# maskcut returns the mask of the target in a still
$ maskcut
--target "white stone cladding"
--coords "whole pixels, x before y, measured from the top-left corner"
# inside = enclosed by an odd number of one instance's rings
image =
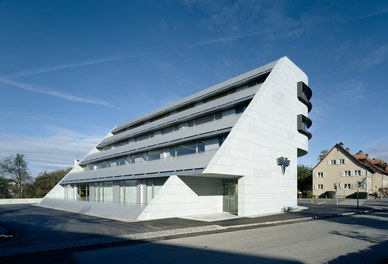
[[[210,162],[203,174],[218,174],[235,175],[238,179],[238,215],[243,216],[280,212],[285,207],[297,207],[297,147],[307,151],[308,137],[297,132],[297,114],[303,114],[307,116],[307,107],[297,100],[297,82],[302,81],[307,84],[308,80],[305,74],[287,58],[282,58],[277,63],[271,73],[255,96],[250,104],[233,128],[226,140]],[[283,176],[281,169],[276,160],[280,156],[286,157],[291,161]]]
[[[144,220],[195,215],[201,214],[218,213],[222,212],[222,179],[212,178],[205,178],[200,176],[196,177],[179,177],[174,175],[169,177],[169,178],[153,199],[147,206],[137,220]]]

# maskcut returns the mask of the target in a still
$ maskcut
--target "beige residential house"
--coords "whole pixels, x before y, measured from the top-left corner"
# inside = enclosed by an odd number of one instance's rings
[[[348,148],[344,148],[343,143],[338,143],[325,155],[313,169],[313,197],[325,197],[328,191],[336,191],[337,197],[346,197],[355,193],[358,186],[360,192],[367,192],[371,196],[381,195],[383,188],[388,188],[388,166],[383,160],[377,159],[370,159],[369,156],[361,151],[353,155],[350,152]]]

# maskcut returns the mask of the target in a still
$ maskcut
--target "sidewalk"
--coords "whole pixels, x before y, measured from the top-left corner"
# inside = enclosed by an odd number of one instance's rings
[[[310,201],[302,201],[301,206],[308,206],[308,209],[295,212],[288,212],[264,216],[248,217],[240,217],[232,216],[225,220],[219,220],[217,215],[203,215],[200,222],[197,215],[197,220],[178,218],[129,223],[114,222],[120,228],[125,230],[124,234],[117,233],[101,234],[85,236],[76,235],[60,239],[47,242],[42,240],[35,242],[23,243],[23,237],[12,244],[12,239],[6,243],[0,244],[0,256],[6,256],[48,251],[91,246],[106,245],[113,243],[121,243],[136,242],[155,240],[160,240],[177,237],[195,235],[218,232],[224,232],[242,229],[263,227],[273,225],[287,224],[299,222],[326,219],[332,217],[347,216],[355,214],[370,213],[379,210],[368,206],[358,208],[352,205],[345,205],[337,206],[322,204],[308,204]],[[80,220],[81,224],[86,226],[94,221],[103,227],[109,229],[113,221],[89,217],[85,220]],[[0,227],[0,235],[8,232]],[[26,235],[26,240],[31,240],[31,236]],[[64,215],[69,218],[62,211],[60,217]],[[28,208],[25,210],[34,210],[34,208]],[[70,217],[77,217],[77,215],[71,215]]]

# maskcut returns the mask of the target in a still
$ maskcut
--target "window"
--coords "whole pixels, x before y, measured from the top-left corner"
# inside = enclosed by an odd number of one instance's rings
[[[177,146],[176,149],[177,156],[192,154],[195,154],[196,152],[196,145],[195,143],[191,143],[189,144],[185,144]]]
[[[318,172],[317,175],[318,178],[323,178],[324,177],[324,173],[322,172]]]
[[[361,170],[355,170],[354,173],[355,176],[361,176],[362,174]]]
[[[214,119],[214,115],[207,115],[209,116],[205,116],[200,118],[196,120],[195,119],[195,124],[196,126],[199,125],[209,122],[213,121]]]
[[[344,185],[344,189],[351,189],[351,184],[349,183],[345,183]]]
[[[176,147],[171,147],[170,149],[169,147],[169,152],[171,157],[175,157],[176,155]]]
[[[98,164],[98,168],[105,168],[109,167],[109,165],[107,161],[104,161]]]
[[[219,148],[226,138],[228,134],[224,134],[223,136],[205,139],[183,144],[176,146],[172,146],[168,148],[164,148],[143,152],[138,153],[126,156],[116,157],[109,160],[86,164],[85,167],[85,171],[93,169],[93,170],[97,170],[103,168],[119,166],[127,165],[144,162],[156,160],[173,157],[191,154],[202,153],[206,151],[214,150]]]
[[[140,154],[142,153],[138,154],[131,155],[132,163],[136,163],[145,161],[144,156],[144,154]]]
[[[238,107],[237,105],[235,109],[236,113],[237,114],[243,113],[246,109],[247,106],[243,105],[239,105]]]
[[[129,181],[125,181],[124,186],[125,184],[124,191],[124,202],[127,203],[137,203],[138,201],[138,197],[137,180],[127,180]]]
[[[117,166],[120,166],[125,165],[125,162],[126,158],[124,157],[120,158],[117,160]]]
[[[322,184],[317,184],[317,189],[322,190],[324,189],[324,185]]]
[[[310,128],[312,124],[312,121],[307,117],[301,114],[297,116],[297,128],[298,132],[308,137],[308,139],[311,139],[312,135],[308,130],[309,126]]]
[[[166,134],[172,132],[173,132],[173,126],[168,127],[164,128],[161,130],[161,134]]]
[[[345,164],[345,160],[343,159],[339,159],[339,164]]]
[[[218,142],[219,146],[221,146],[225,140],[226,138],[226,136],[221,136],[223,137],[218,137]]]
[[[337,163],[337,161],[335,160],[330,160],[330,165],[336,165]]]
[[[152,202],[151,201],[154,196],[153,187],[153,179],[148,179],[144,182],[146,182],[146,203]]]
[[[150,161],[160,159],[161,151],[155,150],[157,151],[149,151],[148,154],[148,160]]]
[[[218,120],[222,118],[223,117],[223,113],[222,112],[219,112],[215,113],[215,119]]]
[[[345,171],[344,172],[344,176],[351,176],[351,171],[349,170]]]
[[[310,88],[304,83],[301,81],[297,83],[297,91],[299,101],[300,101],[308,107],[308,112],[310,112],[312,108],[312,105],[310,101],[308,100],[310,100],[312,96],[312,92]]]
[[[199,141],[198,143],[197,141],[198,153],[206,152],[205,151],[205,143],[203,141]]]
[[[103,185],[103,190],[102,194],[103,196],[101,200],[105,202],[112,202],[113,200],[113,186],[112,182],[104,182]]]

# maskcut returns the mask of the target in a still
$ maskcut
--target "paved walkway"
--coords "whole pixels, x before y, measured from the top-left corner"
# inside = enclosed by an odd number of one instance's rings
[[[220,215],[205,215],[191,219],[175,218],[129,223],[82,215],[28,205],[0,205],[0,227],[0,235],[12,233],[14,237],[0,244],[0,256],[7,256],[30,253],[100,245],[126,242],[155,240],[206,233],[222,232],[240,229],[292,223],[332,217],[345,216],[360,213],[368,213],[378,210],[384,210],[388,208],[388,200],[368,201],[362,207],[358,208],[353,205],[343,205],[337,206],[331,201],[322,205],[321,201],[300,200],[299,205],[308,206],[308,210],[253,217],[232,217],[222,214],[229,219],[225,220],[219,220]]]

